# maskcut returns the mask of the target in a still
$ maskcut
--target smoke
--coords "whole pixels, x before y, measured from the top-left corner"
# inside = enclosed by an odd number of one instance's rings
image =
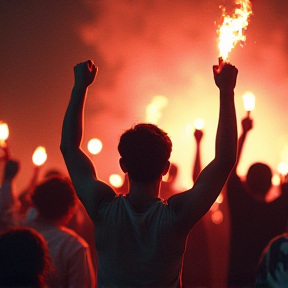
[[[213,146],[208,144],[214,141],[218,113],[217,91],[214,86],[211,70],[211,66],[216,63],[218,55],[217,46],[217,26],[220,12],[219,5],[233,6],[233,1],[220,2],[216,1],[169,1],[159,0],[154,2],[140,1],[99,1],[96,6],[90,3],[90,8],[100,11],[94,23],[80,27],[79,33],[86,44],[96,49],[99,59],[94,59],[103,65],[100,67],[97,97],[96,103],[101,102],[103,107],[102,113],[110,116],[106,118],[106,126],[115,134],[135,122],[145,121],[145,110],[156,94],[165,95],[169,104],[163,109],[159,125],[168,131],[174,143],[172,159],[180,165],[183,173],[189,177],[192,164],[194,144],[192,137],[183,136],[184,126],[191,124],[196,117],[205,118],[205,137],[207,142],[203,144],[205,152],[204,163],[209,162],[213,156]],[[241,95],[250,90],[256,94],[257,105],[252,115],[255,119],[254,136],[247,148],[246,156],[254,153],[254,159],[248,156],[242,171],[243,175],[250,161],[262,158],[275,167],[287,136],[281,138],[283,126],[279,125],[280,117],[287,119],[286,112],[282,111],[286,103],[287,81],[287,20],[283,11],[287,11],[287,5],[279,1],[267,1],[256,1],[252,3],[253,15],[246,31],[247,40],[243,47],[238,46],[231,53],[231,60],[240,70],[237,88],[239,96],[236,101],[239,119],[245,116]],[[253,151],[257,142],[266,142],[266,136],[263,128],[264,122],[280,141],[274,146],[271,158],[265,157],[269,145],[265,145],[257,155]],[[91,120],[91,125],[98,125],[94,115]]]
[[[195,150],[193,135],[188,135],[184,130],[197,118],[202,118],[205,122],[202,146],[203,166],[214,157],[214,144],[218,114],[218,92],[213,80],[212,65],[217,63],[217,25],[221,11],[218,5],[231,6],[232,0],[220,1],[157,0],[153,1],[104,0],[100,1],[79,0],[68,6],[57,1],[34,1],[2,0],[1,5],[1,86],[1,117],[8,122],[11,133],[10,143],[15,154],[22,162],[22,180],[27,183],[32,152],[39,145],[46,146],[48,155],[47,165],[64,167],[58,146],[62,120],[73,82],[73,65],[80,61],[92,58],[99,67],[97,79],[90,89],[86,104],[84,150],[90,138],[99,138],[103,143],[103,150],[94,160],[99,168],[100,178],[107,180],[112,173],[119,173],[117,143],[121,133],[135,123],[145,121],[147,107],[158,94],[167,98],[167,105],[161,108],[161,117],[158,121],[159,126],[168,132],[173,142],[172,161],[179,166],[179,182],[189,182]],[[288,1],[253,0],[252,5],[253,12],[246,33],[246,41],[242,47],[238,46],[231,52],[229,60],[238,67],[239,73],[235,99],[240,133],[240,123],[245,114],[241,96],[247,91],[254,92],[257,105],[250,115],[254,120],[254,129],[249,134],[240,165],[240,172],[244,173],[251,163],[257,161],[267,162],[275,170],[281,159],[281,153],[288,142],[287,122],[287,101],[288,83],[287,78],[288,32]]]

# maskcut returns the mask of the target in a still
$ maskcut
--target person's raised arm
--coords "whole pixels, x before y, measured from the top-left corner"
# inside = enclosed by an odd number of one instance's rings
[[[176,195],[170,202],[176,212],[182,214],[184,220],[190,218],[192,222],[197,221],[206,213],[217,198],[223,187],[236,161],[237,145],[237,128],[235,107],[234,100],[234,92],[238,71],[235,67],[228,63],[224,63],[223,67],[213,66],[214,79],[216,84],[220,91],[220,108],[215,147],[215,157],[201,172],[197,179],[193,188],[183,193]]]
[[[105,198],[114,196],[115,194],[111,187],[97,179],[94,167],[90,159],[81,149],[81,142],[83,134],[83,116],[84,118],[83,112],[85,103],[86,95],[88,91],[88,87],[94,82],[98,69],[90,59],[88,61],[77,64],[74,68],[74,72],[75,80],[70,99],[65,115],[63,123],[61,143],[60,148],[70,176],[77,194],[80,199],[83,203],[90,217],[92,218],[98,206]]]
[[[2,183],[0,187],[0,232],[11,227],[18,225],[19,220],[19,216],[18,212],[19,208],[19,204],[15,196],[13,189],[13,183],[15,180],[15,178],[19,171],[19,162],[16,160],[8,159],[5,164]]]
[[[242,128],[242,132],[238,140],[238,147],[236,164],[233,169],[232,172],[232,173],[236,173],[236,170],[238,166],[242,152],[245,140],[246,140],[247,133],[253,128],[253,119],[252,119],[248,116],[244,118],[243,118],[241,122]]]
[[[192,179],[195,184],[195,182],[200,173],[202,168],[201,165],[200,145],[201,140],[203,136],[203,134],[202,130],[197,129],[196,128],[194,132],[194,136],[196,143],[196,150],[195,157],[192,174]]]

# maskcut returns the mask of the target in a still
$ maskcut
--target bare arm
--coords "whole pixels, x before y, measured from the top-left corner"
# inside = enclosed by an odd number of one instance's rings
[[[253,121],[248,115],[246,118],[242,119],[241,123],[242,127],[242,132],[238,140],[237,160],[232,172],[232,173],[236,174],[236,170],[238,166],[242,152],[243,148],[246,138],[247,134],[253,127]]]
[[[178,194],[171,198],[169,203],[174,211],[182,216],[183,222],[189,224],[187,223],[189,219],[193,222],[197,221],[207,212],[218,196],[226,181],[236,161],[237,145],[237,127],[234,100],[234,90],[236,83],[238,70],[233,66],[229,64],[225,64],[219,72],[218,66],[214,66],[213,69],[215,82],[220,91],[220,105],[219,118],[216,137],[215,150],[215,157],[201,172],[193,188],[183,193]]]
[[[192,177],[194,184],[201,171],[201,165],[200,148],[200,143],[203,136],[203,132],[201,130],[195,129],[194,135],[196,142],[196,148],[195,159],[193,167]]]
[[[27,187],[20,192],[19,199],[22,199],[29,196],[32,192],[37,184],[39,176],[40,170],[40,166],[36,166],[35,164],[32,176],[29,183]]]
[[[85,207],[90,217],[93,219],[99,205],[104,199],[116,196],[112,188],[106,184],[98,180],[95,171],[94,167],[88,156],[81,150],[81,143],[83,131],[83,113],[87,91],[89,86],[92,84],[97,74],[98,69],[91,60],[77,64],[74,68],[75,81],[68,107],[66,111],[63,123],[61,143],[60,148],[66,165],[77,194]]]
[[[13,187],[13,183],[17,174],[19,171],[19,162],[16,160],[8,159],[5,164],[3,178],[0,188],[0,230],[4,230],[10,228],[8,227],[17,226],[19,220],[18,213],[19,207],[19,203],[16,198],[14,194]]]

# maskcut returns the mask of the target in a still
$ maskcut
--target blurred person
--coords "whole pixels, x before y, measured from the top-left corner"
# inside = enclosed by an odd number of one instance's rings
[[[256,279],[256,287],[260,287],[283,288],[288,287],[288,233],[284,233],[277,236],[271,240],[263,252],[257,268]]]
[[[234,91],[238,70],[229,63],[224,63],[222,70],[219,66],[213,66],[214,80],[220,91],[220,107],[219,120],[216,138],[216,145],[215,158],[203,169],[192,188],[183,193],[179,193],[169,198],[166,204],[158,197],[162,178],[169,170],[169,159],[172,147],[171,141],[167,134],[155,125],[141,123],[129,129],[121,135],[118,148],[121,157],[119,161],[122,171],[128,174],[129,184],[129,193],[125,195],[117,195],[113,189],[105,183],[98,179],[93,165],[91,161],[81,148],[81,142],[83,134],[83,115],[84,105],[88,88],[94,82],[98,69],[91,60],[77,64],[74,68],[75,81],[70,100],[65,115],[62,129],[61,150],[72,181],[78,196],[83,203],[94,224],[95,230],[95,239],[98,255],[98,283],[100,287],[181,287],[181,275],[182,260],[188,234],[192,228],[209,209],[216,199],[236,161],[237,139],[237,127],[234,100]]]
[[[37,216],[37,211],[34,206],[31,197],[35,188],[40,181],[39,179],[40,177],[40,171],[42,167],[43,166],[39,166],[35,165],[33,171],[32,176],[30,180],[28,185],[20,192],[18,198],[21,204],[20,213],[21,218],[24,222],[28,222],[36,218]],[[51,169],[46,170],[43,177],[44,180],[50,177],[51,176],[56,176],[65,177],[65,175],[59,170],[55,168],[51,168]]]
[[[89,246],[85,240],[74,231],[65,227],[76,210],[77,200],[76,194],[70,179],[60,176],[51,176],[37,185],[31,197],[33,203],[37,210],[37,218],[27,224],[42,234],[48,245],[54,271],[50,278],[48,279],[47,284],[50,287],[60,288],[64,287],[75,288],[85,287],[90,288],[95,288],[95,273],[91,257]]]
[[[20,204],[15,195],[14,186],[14,181],[19,171],[19,161],[11,159],[5,160],[4,172],[2,182],[0,189],[0,232],[7,231],[9,228],[17,226],[19,223],[19,212]]]
[[[238,141],[238,149],[237,162],[227,182],[227,197],[230,215],[230,246],[228,272],[228,284],[232,287],[250,287],[254,285],[255,281],[255,270],[260,257],[263,250],[271,239],[286,231],[288,216],[288,193],[282,193],[278,198],[271,202],[266,202],[266,197],[272,185],[271,179],[272,177],[272,172],[269,166],[264,163],[253,163],[248,170],[245,181],[241,180],[236,171],[239,163],[241,154],[247,134],[253,127],[253,121],[249,116],[242,119],[242,132]]]
[[[96,249],[94,243],[94,229],[93,224],[86,211],[81,201],[77,197],[77,203],[75,211],[66,224],[65,227],[69,228],[73,230],[87,242],[89,246],[93,264],[95,271],[97,266],[97,254]],[[38,213],[36,208],[32,201],[31,197],[35,188],[41,182],[39,179],[40,173],[40,166],[35,166],[34,171],[28,186],[20,193],[19,199],[21,203],[21,218],[24,223],[28,223],[36,219]],[[54,167],[46,170],[42,178],[42,181],[50,178],[54,176],[65,177],[67,176],[59,169]]]
[[[0,288],[13,288],[17,287],[22,288],[44,288],[45,283],[51,270],[51,261],[47,244],[43,237],[39,233],[32,229],[28,228],[13,228],[3,233],[0,237]]]
[[[33,171],[32,176],[27,187],[20,191],[18,198],[21,206],[19,212],[20,217],[25,220],[26,217],[29,212],[30,208],[34,206],[33,205],[31,198],[31,195],[37,184],[39,180],[39,175],[41,167],[42,166],[39,166],[35,165]]]

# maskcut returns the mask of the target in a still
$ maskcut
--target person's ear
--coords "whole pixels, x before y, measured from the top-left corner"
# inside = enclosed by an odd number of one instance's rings
[[[169,170],[170,166],[170,161],[167,161],[167,162],[163,170],[162,175],[163,176],[167,174]]]
[[[120,158],[119,161],[120,166],[123,172],[126,173],[127,173],[127,169],[125,164],[123,158]]]

